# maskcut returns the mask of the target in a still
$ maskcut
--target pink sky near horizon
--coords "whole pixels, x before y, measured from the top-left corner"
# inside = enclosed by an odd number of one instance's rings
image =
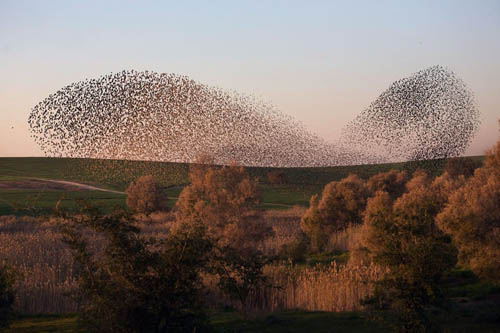
[[[273,104],[277,109],[303,123],[307,129],[332,142],[339,138],[340,130],[395,81],[433,65],[442,65],[454,71],[474,93],[481,115],[481,127],[465,155],[481,155],[499,139],[500,76],[500,2],[488,1],[477,3],[471,1],[407,2],[404,6],[395,1],[382,2],[378,7],[367,1],[312,2],[308,7],[300,2],[273,1],[266,3],[242,2],[238,4],[222,1],[209,5],[202,2],[185,5],[170,3],[146,2],[141,6],[133,2],[90,2],[83,4],[62,2],[4,1],[0,3],[0,156],[44,156],[30,136],[27,121],[32,107],[52,93],[73,82],[127,69],[177,73],[206,84],[255,96]]]

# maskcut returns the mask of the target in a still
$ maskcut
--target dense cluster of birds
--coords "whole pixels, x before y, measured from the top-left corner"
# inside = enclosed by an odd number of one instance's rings
[[[433,67],[396,82],[344,130],[342,138],[337,144],[329,143],[308,131],[298,122],[279,112],[272,106],[255,98],[198,83],[184,76],[164,73],[125,71],[71,84],[51,95],[33,108],[29,120],[32,135],[47,156],[124,160],[194,162],[201,155],[211,155],[219,165],[234,161],[247,166],[263,166],[288,167],[345,165],[409,159],[423,159],[455,156],[463,153],[477,128],[478,115],[472,95],[454,74],[440,67]]]
[[[480,119],[473,95],[468,89],[463,81],[452,72],[440,66],[434,66],[395,82],[385,91],[366,109],[343,129],[342,142],[346,147],[357,150],[370,152],[378,156],[380,160],[389,162],[398,161],[437,159],[458,156],[464,153],[478,128]]]
[[[158,161],[193,162],[202,154],[215,156],[217,164],[235,161],[244,165],[261,166],[296,166],[336,164],[336,154],[326,142],[306,130],[297,122],[278,112],[271,106],[251,97],[200,84],[184,76],[146,72],[124,71],[119,73],[72,84],[51,95],[33,108],[29,121],[33,137],[48,156],[57,156]]]

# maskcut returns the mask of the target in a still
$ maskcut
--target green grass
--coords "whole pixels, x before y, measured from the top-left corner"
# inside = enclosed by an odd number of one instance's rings
[[[2,332],[84,332],[84,330],[78,328],[76,315],[69,314],[67,315],[50,315],[28,316],[15,320],[10,326],[10,328]]]
[[[319,332],[387,332],[388,330],[377,323],[369,320],[360,312],[342,312],[338,313],[326,312],[290,311],[258,316],[254,319],[244,319],[240,313],[232,312],[221,312],[211,315],[210,320],[214,332],[222,333],[227,332],[275,332],[279,333],[308,332],[306,333]],[[84,332],[84,330],[78,327],[77,315],[56,315],[28,316],[20,318],[11,323],[11,327],[2,332]],[[463,315],[444,316],[440,321],[444,332],[500,332],[500,324],[492,322],[483,322],[474,317]]]
[[[285,312],[262,317],[251,320],[245,320],[238,312],[225,312],[216,314],[211,317],[211,323],[215,332],[333,332],[332,331],[339,332],[385,332],[356,313],[338,313],[294,311],[292,312]],[[78,329],[77,316],[73,315],[62,315],[60,316],[38,316],[22,318],[13,322],[10,329],[4,332],[84,332]]]
[[[317,332],[384,332],[384,330],[363,318],[359,313],[350,312],[344,313],[318,312],[294,311],[278,313],[251,320],[244,320],[241,315],[233,312],[216,314],[212,319],[215,332]]]
[[[153,174],[165,188],[165,192],[170,199],[167,206],[172,206],[182,189],[188,182],[189,165],[183,163],[105,160],[61,158],[29,157],[31,158],[0,158],[0,181],[9,181],[38,178],[76,181],[122,191],[134,180],[144,174]],[[365,179],[375,174],[393,169],[406,170],[411,173],[418,168],[427,169],[433,176],[442,173],[446,160],[429,160],[387,164],[307,168],[268,168],[248,167],[248,171],[252,176],[260,178],[260,190],[263,197],[259,209],[286,209],[296,205],[307,206],[312,195],[321,193],[324,186],[329,182],[342,179],[352,172]],[[62,197],[62,207],[73,209],[79,199],[86,199],[94,205],[101,205],[107,210],[118,206],[125,207],[125,196],[121,195],[95,191],[66,191],[0,190],[0,215],[11,214],[49,214]],[[272,170],[280,170],[284,172],[287,183],[283,185],[271,185],[267,183],[267,173]],[[483,160],[484,156],[468,157],[468,159]]]
[[[0,158],[0,180],[9,180],[30,177],[57,179],[75,180],[97,184],[105,184],[117,189],[125,189],[128,184],[142,174],[151,174],[157,176],[164,185],[176,185],[188,183],[188,176],[189,164],[183,163],[107,160],[62,158],[26,157],[24,158]],[[369,165],[323,167],[295,168],[268,168],[252,167],[246,168],[252,176],[259,177],[262,182],[267,182],[267,173],[272,170],[280,170],[284,172],[288,183],[294,185],[318,185],[323,186],[332,180],[340,180],[353,172],[363,178],[367,178],[372,175],[392,169],[405,170],[411,173],[419,168],[427,170],[434,175],[440,174],[447,160],[440,159],[438,160],[417,161]],[[467,157],[465,158],[483,161],[484,156]]]
[[[110,211],[117,207],[125,208],[125,195],[98,191],[80,191],[28,190],[0,190],[0,215],[47,215],[52,213],[59,201],[59,208],[65,208],[69,210],[77,209],[79,206],[79,201],[86,200],[94,206],[102,208],[105,211]]]

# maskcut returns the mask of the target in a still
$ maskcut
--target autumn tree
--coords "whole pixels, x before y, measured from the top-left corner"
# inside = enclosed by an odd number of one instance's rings
[[[394,199],[395,199],[402,195],[406,190],[406,184],[408,180],[408,176],[406,171],[400,171],[392,169],[390,171],[383,173],[379,173],[369,178],[366,184],[371,193],[375,194],[378,191],[382,191],[386,192]]]
[[[162,208],[163,199],[160,186],[153,176],[140,176],[136,181],[130,184],[126,191],[127,197],[127,205],[132,211],[140,213],[149,214]]]
[[[355,175],[352,174],[340,181],[335,181],[326,185],[321,195],[321,199],[315,194],[310,200],[310,206],[303,216],[301,222],[301,227],[304,233],[307,234],[311,241],[311,247],[313,251],[323,251],[331,234],[344,229],[350,224],[358,224],[362,223],[363,213],[369,193],[364,181]]]
[[[266,259],[258,249],[259,244],[272,234],[272,229],[259,218],[255,208],[259,200],[258,183],[248,175],[244,168],[236,165],[217,167],[200,163],[192,166],[190,173],[191,184],[182,190],[176,205],[176,216],[177,224],[184,225],[202,225],[206,227],[208,235],[215,245],[212,251],[212,273],[217,276],[221,290],[237,298],[244,305],[246,299],[250,292],[259,286],[264,280],[262,270]]]
[[[470,177],[467,183],[450,197],[449,203],[437,219],[438,225],[452,237],[459,250],[459,262],[468,266],[479,276],[484,279],[495,282],[500,282],[500,141],[487,153],[485,166],[475,170],[474,176]]]
[[[448,159],[445,167],[445,171],[452,177],[457,177],[461,175],[467,178],[473,176],[475,169],[476,169],[482,166],[482,162],[475,160],[471,158],[461,157],[456,157]]]
[[[395,200],[386,191],[379,191],[368,201],[364,218],[364,244],[373,262],[388,268],[388,272],[382,280],[375,283],[374,295],[368,304],[375,309],[389,309],[398,320],[400,331],[418,331],[430,328],[432,322],[429,316],[430,306],[442,304],[443,296],[440,289],[440,283],[444,273],[456,264],[456,250],[451,241],[436,225],[435,218],[448,199],[443,188],[451,189],[459,185],[451,182],[447,174],[433,181],[424,171],[417,171],[407,185],[407,192]]]

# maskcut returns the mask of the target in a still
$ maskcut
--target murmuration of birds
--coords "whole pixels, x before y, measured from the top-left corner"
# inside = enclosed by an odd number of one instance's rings
[[[452,72],[440,66],[434,66],[395,82],[385,91],[366,109],[343,129],[341,139],[343,145],[354,150],[369,151],[378,156],[381,161],[391,162],[398,161],[440,159],[460,156],[466,151],[480,124],[480,115],[472,93],[461,79]]]
[[[479,114],[472,94],[463,82],[452,72],[440,66],[434,66],[395,82],[355,119],[345,127],[338,142],[330,143],[306,129],[302,124],[256,98],[201,84],[185,76],[164,73],[125,71],[71,84],[52,94],[33,108],[29,118],[32,136],[47,156],[121,160],[194,162],[202,155],[211,155],[217,164],[227,164],[233,161],[246,166],[291,167],[306,167],[346,165],[453,157],[464,153],[479,125]]]

